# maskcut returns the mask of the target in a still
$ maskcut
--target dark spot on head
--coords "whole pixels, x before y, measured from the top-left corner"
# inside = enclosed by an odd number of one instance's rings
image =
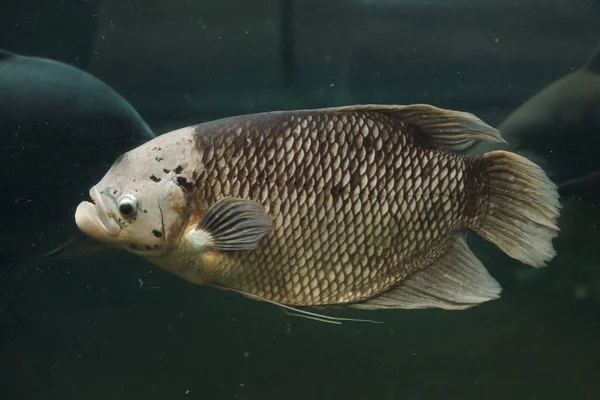
[[[154,249],[158,249],[159,247],[158,243],[157,245],[156,243],[154,246]]]
[[[145,245],[146,250],[152,250],[152,247],[148,245]]]
[[[162,237],[162,232],[161,232],[158,230],[154,229],[152,232],[154,236],[158,238]]]
[[[182,172],[183,168],[181,165],[178,166],[174,169],[176,170],[174,170],[176,174],[180,174]]]
[[[155,157],[155,160],[158,162],[160,162],[165,159],[161,157]]]
[[[170,173],[170,170],[165,168],[163,168],[163,172],[167,174]]]
[[[149,212],[148,211],[147,209],[142,209],[141,211],[145,213]]]
[[[155,175],[151,175],[150,178],[153,181],[157,183],[161,181],[161,178],[157,178]]]
[[[188,191],[193,191],[193,184],[190,182],[184,177],[179,176],[178,178],[177,176],[177,181],[178,185],[183,187]]]

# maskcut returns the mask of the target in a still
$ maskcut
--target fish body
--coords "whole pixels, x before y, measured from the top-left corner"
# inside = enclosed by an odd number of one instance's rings
[[[462,309],[498,297],[501,288],[467,246],[462,232],[474,230],[513,257],[533,266],[542,266],[555,255],[551,240],[557,235],[558,197],[555,186],[535,164],[515,154],[499,151],[476,157],[457,153],[479,140],[503,141],[498,132],[472,115],[425,105],[397,106],[363,105],[324,109],[276,112],[233,117],[189,127],[160,136],[121,156],[90,193],[94,203],[81,202],[74,217],[82,232],[96,239],[126,249],[191,282],[230,289],[260,300],[291,306],[344,305],[357,308],[428,308]]]

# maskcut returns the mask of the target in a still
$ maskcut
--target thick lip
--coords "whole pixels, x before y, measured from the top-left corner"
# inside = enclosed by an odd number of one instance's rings
[[[101,195],[96,187],[92,187],[90,191],[90,196],[94,204],[86,201],[79,204],[76,211],[75,216],[76,223],[81,230],[88,235],[99,239],[105,237],[106,235],[115,236],[119,234],[121,229],[118,223],[109,216]]]
[[[106,232],[112,236],[117,235],[121,229],[119,225],[115,220],[110,217],[104,204],[102,196],[95,186],[90,189],[90,196],[95,203],[96,204],[97,214],[99,217]]]

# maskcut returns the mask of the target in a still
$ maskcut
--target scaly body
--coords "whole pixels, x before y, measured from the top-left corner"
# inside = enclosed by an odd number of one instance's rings
[[[497,132],[469,114],[451,112],[424,106],[389,107],[381,106],[358,106],[344,108],[259,114],[224,119],[168,133],[123,156],[112,169],[128,172],[98,183],[102,196],[115,187],[123,188],[113,196],[117,205],[118,197],[169,183],[177,183],[167,193],[177,193],[176,202],[159,196],[160,221],[154,217],[154,237],[140,241],[142,229],[151,230],[151,225],[126,218],[119,220],[121,232],[136,227],[135,239],[120,237],[118,243],[191,282],[229,288],[262,300],[291,305],[321,305],[346,304],[363,308],[440,306],[444,308],[461,308],[498,296],[499,287],[468,249],[459,233],[471,228],[513,256],[538,267],[554,255],[549,240],[556,235],[557,202],[555,188],[536,167],[509,153],[490,153],[479,158],[455,153],[478,139],[501,140]],[[223,199],[240,199],[260,206],[260,212],[239,221],[263,221],[269,229],[251,231],[227,218],[235,214],[235,202],[228,211],[216,211]],[[241,237],[256,239],[254,245],[238,248],[234,239],[218,240],[216,221]],[[528,241],[533,233],[543,239],[538,248],[518,241],[503,223],[512,217]],[[180,220],[170,230],[164,218],[166,208],[174,209]],[[515,201],[519,184],[525,192],[537,184],[541,201],[530,193]],[[531,169],[511,171],[511,164],[524,165]],[[418,299],[421,291],[427,292],[428,300]],[[202,223],[214,214],[213,222]],[[526,219],[518,216],[521,207]]]

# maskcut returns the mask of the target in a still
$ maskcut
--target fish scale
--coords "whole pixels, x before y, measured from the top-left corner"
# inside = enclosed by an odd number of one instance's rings
[[[227,197],[249,198],[262,204],[274,220],[275,228],[253,253],[232,254],[221,267],[219,284],[239,289],[273,301],[288,304],[323,304],[363,299],[386,288],[407,274],[411,261],[430,244],[422,240],[425,235],[438,242],[465,224],[460,209],[465,197],[464,187],[450,184],[451,170],[461,174],[466,165],[455,155],[425,149],[408,135],[399,135],[389,117],[374,113],[345,115],[323,114],[315,116],[290,116],[282,122],[277,117],[205,132],[197,129],[197,146],[205,170],[197,179],[198,190],[203,193],[201,206],[205,209],[217,200]],[[442,186],[439,179],[430,179],[429,175],[434,168],[443,171]],[[322,271],[321,283],[311,288],[308,283],[316,279],[316,271]],[[236,168],[232,168],[233,160],[224,158],[226,154],[236,154]],[[444,199],[437,207],[432,207],[431,197]],[[242,185],[230,184],[227,191],[226,183],[245,179]],[[274,290],[273,280],[283,284],[278,290]],[[275,169],[278,158],[282,168]],[[449,212],[444,215],[439,211],[446,208]],[[447,158],[443,164],[439,162],[440,157]],[[233,138],[228,143],[223,137]]]

